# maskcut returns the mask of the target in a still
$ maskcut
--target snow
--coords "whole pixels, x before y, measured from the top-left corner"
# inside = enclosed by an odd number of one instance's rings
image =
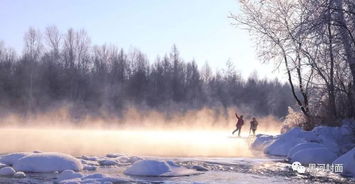
[[[83,170],[92,171],[94,171],[98,168],[96,166],[86,165],[83,167]]]
[[[76,171],[82,170],[83,166],[79,160],[70,155],[65,154],[61,153],[47,152],[49,153],[37,153],[28,155],[23,157],[16,162],[15,162],[14,166],[15,170],[19,171],[30,172],[48,172],[63,171],[68,169]]]
[[[4,167],[0,169],[0,175],[3,176],[12,176],[17,172],[11,167]]]
[[[323,148],[327,147],[325,145],[318,143],[308,142],[310,143],[301,143],[296,145],[290,149],[287,155],[287,158],[291,158],[293,154],[294,155],[297,152],[301,150],[313,148],[319,148],[319,147]]]
[[[264,150],[264,148],[272,143],[276,138],[276,136],[262,134],[258,134],[257,136],[256,134],[256,138],[255,141],[251,144],[251,148],[255,150]]]
[[[208,169],[202,166],[196,165],[191,168],[194,169],[198,171],[208,171]]]
[[[124,179],[117,177],[113,177],[107,176],[103,174],[90,174],[90,175],[72,178],[70,178],[62,180],[59,181],[59,184],[103,184],[120,183],[128,183],[128,181]],[[69,176],[71,176],[70,173]]]
[[[32,154],[29,152],[19,152],[17,153],[13,153],[1,156],[0,158],[0,162],[8,165],[15,165],[13,164],[19,160],[19,159],[23,157]]]
[[[107,177],[103,174],[95,173],[97,174],[94,174],[88,175],[83,178],[84,180],[87,179],[89,179],[102,178]]]
[[[18,178],[25,178],[26,176],[27,175],[23,172],[16,172],[13,176],[13,177]]]
[[[314,146],[319,147],[322,145],[330,150],[336,154],[341,154],[347,151],[355,146],[354,142],[352,141],[355,137],[353,132],[351,131],[355,129],[355,123],[349,122],[344,122],[341,127],[336,127],[320,126],[316,127],[311,131],[304,131],[298,127],[292,129],[276,138],[274,141],[272,136],[262,135],[256,137],[255,141],[251,144],[251,148],[257,150],[263,150],[264,148],[264,153],[271,155],[280,156],[285,156],[290,157],[298,151]],[[298,147],[299,144],[304,146]]]
[[[81,159],[91,161],[97,161],[97,157],[93,156],[88,156],[85,155],[81,156]]]
[[[301,135],[305,135],[310,137],[310,135],[306,133],[304,133],[304,131],[299,128],[294,128],[284,134],[280,135],[273,143],[266,147],[264,151],[266,154],[278,156],[287,156],[288,153],[291,148],[300,143],[303,143],[307,141],[305,139],[301,137]]]
[[[140,160],[144,160],[141,158],[136,156],[128,157],[123,156],[119,158],[119,161],[122,163],[133,163]]]
[[[81,184],[81,178],[73,178],[75,179],[71,179],[59,181],[59,184]]]
[[[333,163],[334,164],[343,164],[343,175],[348,176],[355,178],[355,147],[349,151],[335,160]]]
[[[0,168],[7,167],[7,165],[2,163],[0,163]]]
[[[102,166],[111,166],[119,164],[116,162],[116,161],[108,159],[102,159],[104,160],[99,160],[98,163]]]
[[[83,176],[83,175],[72,170],[64,170],[64,171],[60,173],[57,177],[57,178],[59,181],[71,179],[78,178],[82,178]]]
[[[141,158],[136,156],[132,156],[131,158],[130,156],[128,161],[131,163],[133,163],[140,160],[144,160]],[[121,159],[120,160],[121,162]]]
[[[106,157],[111,158],[116,158],[122,156],[121,154],[116,154],[110,153],[112,154],[107,154]]]
[[[142,176],[184,176],[196,174],[200,173],[194,170],[190,169],[189,169],[176,165],[174,162],[170,161],[149,160],[148,160],[141,160],[136,162],[131,166],[124,171],[125,175]]]
[[[290,161],[292,162],[296,162],[297,161],[303,164],[315,163],[318,164],[328,164],[333,162],[337,157],[337,155],[331,150],[325,147],[317,147],[319,148],[315,148],[303,149],[295,153],[290,157]]]

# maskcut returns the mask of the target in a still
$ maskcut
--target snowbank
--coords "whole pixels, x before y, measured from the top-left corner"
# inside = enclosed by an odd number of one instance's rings
[[[176,165],[174,162],[170,161],[147,160],[141,160],[136,162],[130,167],[125,170],[124,173],[128,175],[141,176],[184,176],[196,174],[197,174],[201,173],[194,170],[190,169],[189,169]]]
[[[264,151],[266,154],[280,156],[286,156],[291,163],[297,161],[303,164],[315,163],[318,164],[343,164],[344,171],[342,175],[355,177],[355,144],[353,140],[355,140],[355,122],[352,120],[343,120],[342,127],[337,127],[319,126],[314,128],[312,131],[304,131],[299,128],[294,128],[276,138],[276,140],[272,140],[272,136],[262,135],[258,136],[251,145],[251,148],[258,150],[265,148]],[[338,159],[338,155],[342,155]]]
[[[260,150],[258,151],[264,150],[265,147],[270,145],[277,137],[275,136],[262,134],[258,134],[257,136],[256,134],[256,139],[254,141],[251,145],[250,147],[255,150]]]
[[[292,162],[296,162],[297,161],[303,164],[315,163],[320,164],[328,164],[333,162],[337,157],[337,156],[334,152],[329,149],[325,147],[317,147],[319,148],[314,148],[302,149],[295,153],[290,157],[290,161]]]
[[[82,170],[83,166],[79,160],[69,155],[61,153],[34,153],[36,154],[31,154],[23,157],[16,162],[15,162],[14,166],[15,170],[19,171],[28,172],[52,172],[57,171],[72,170],[77,171]]]
[[[288,157],[289,159],[297,152],[301,150],[313,148],[326,148],[326,146],[322,144],[318,143],[308,142],[306,143],[301,143],[296,145],[290,149],[287,155],[287,159]]]
[[[307,133],[299,128],[294,128],[284,134],[280,135],[273,143],[266,147],[264,151],[266,154],[278,156],[287,156],[288,153],[291,148],[298,144],[302,143],[307,142],[306,139],[302,138],[302,135],[307,135],[305,136],[310,137]]]
[[[322,145],[330,150],[336,154],[341,154],[347,151],[355,146],[352,141],[355,137],[353,131],[355,131],[355,122],[344,122],[341,127],[332,127],[322,126],[316,127],[311,131],[304,131],[300,128],[294,128],[276,138],[273,142],[271,135],[270,137],[264,135],[259,137],[252,143],[251,148],[258,150],[263,149],[266,154],[278,156],[285,156],[290,157],[298,151],[314,146],[319,147]],[[297,146],[297,145],[301,144],[302,146]],[[296,149],[296,145],[298,148]]]
[[[353,177],[355,178],[355,146],[354,148],[338,158],[332,163],[335,164],[343,164],[343,171],[342,175]]]

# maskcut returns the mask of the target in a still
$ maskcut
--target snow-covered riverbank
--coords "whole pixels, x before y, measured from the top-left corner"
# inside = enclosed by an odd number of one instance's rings
[[[155,183],[169,184],[174,183],[196,184],[201,183],[307,183],[349,183],[354,182],[355,172],[355,151],[354,144],[355,136],[354,132],[355,128],[353,123],[346,122],[340,127],[318,127],[311,131],[305,131],[295,128],[282,135],[257,135],[255,139],[232,139],[228,141],[238,141],[251,142],[249,151],[258,153],[247,157],[162,157],[132,156],[113,153],[99,156],[89,155],[74,156],[62,153],[33,151],[29,152],[10,153],[0,155],[0,183],[59,183],[63,184],[92,183],[136,183],[140,184]],[[238,147],[234,149],[244,149],[244,147]],[[265,155],[259,154],[264,152]]]
[[[256,139],[251,146],[252,149],[263,151],[265,154],[270,155],[286,157],[289,162],[292,163],[303,164],[302,170],[299,172],[311,172],[317,170],[325,170],[335,172],[347,177],[355,177],[355,123],[351,121],[344,121],[342,127],[334,127],[320,126],[315,128],[311,131],[304,131],[299,128],[294,128],[283,134],[278,136],[264,135],[258,135]]]

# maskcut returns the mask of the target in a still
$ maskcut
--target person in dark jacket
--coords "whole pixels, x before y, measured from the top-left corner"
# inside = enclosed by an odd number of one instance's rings
[[[254,116],[251,122],[250,120],[250,130],[251,132],[252,131],[254,136],[255,136],[255,132],[257,128],[258,124],[258,123],[255,117]],[[249,136],[250,134],[250,133],[249,131]]]
[[[237,120],[236,128],[232,133],[233,135],[236,131],[240,131],[238,132],[238,136],[240,136],[242,126],[244,125],[243,115],[242,115],[239,117],[237,113],[235,113]]]

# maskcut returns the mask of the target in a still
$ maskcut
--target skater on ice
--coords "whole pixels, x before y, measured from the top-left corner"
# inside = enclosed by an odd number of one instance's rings
[[[251,131],[252,131],[254,136],[255,136],[255,132],[257,128],[258,124],[258,123],[255,117],[253,117],[251,122],[250,120],[250,127],[249,136]]]
[[[237,113],[235,113],[237,120],[236,128],[232,133],[233,135],[236,131],[240,131],[238,133],[239,138],[240,137],[241,129],[244,123],[243,116],[244,115],[240,115],[240,118]]]

